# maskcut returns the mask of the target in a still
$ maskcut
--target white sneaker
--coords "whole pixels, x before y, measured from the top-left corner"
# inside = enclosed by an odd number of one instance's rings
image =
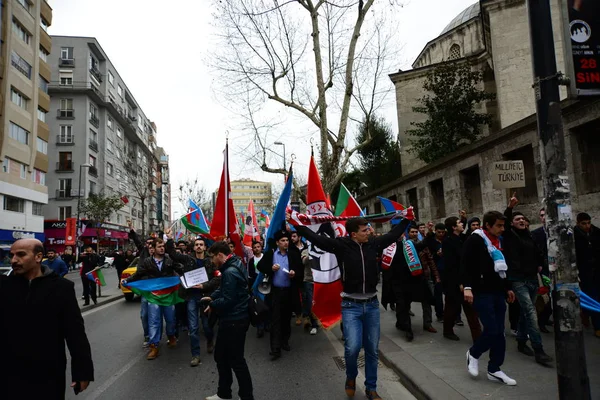
[[[498,372],[492,373],[488,372],[487,376],[490,381],[494,381],[502,383],[509,386],[513,386],[517,385],[517,381],[507,376],[503,371],[499,370]]]
[[[511,330],[511,335],[515,337],[518,336],[518,331],[516,330]]]
[[[310,335],[316,335],[317,333],[317,328],[315,328],[313,327],[310,331]]]
[[[471,356],[469,350],[468,350],[466,354],[467,365],[468,373],[473,377],[477,377],[479,373],[478,363],[478,359],[475,358]]]
[[[205,398],[205,400],[226,400],[228,399],[224,399],[218,396],[218,394],[214,394],[216,395],[210,396]]]

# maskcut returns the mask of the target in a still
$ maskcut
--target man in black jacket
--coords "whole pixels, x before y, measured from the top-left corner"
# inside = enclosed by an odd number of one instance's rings
[[[322,250],[335,255],[342,274],[342,318],[345,341],[346,380],[345,389],[348,396],[353,397],[356,389],[357,359],[362,346],[365,350],[366,397],[370,400],[381,399],[376,390],[377,381],[378,348],[380,333],[380,315],[376,289],[379,275],[378,255],[401,236],[410,222],[409,218],[405,218],[388,233],[381,236],[371,236],[368,220],[359,217],[350,219],[346,222],[347,237],[330,238],[316,234],[309,227],[297,226],[298,233]],[[410,220],[414,219],[411,208],[409,210]]]
[[[166,330],[168,338],[168,347],[175,347],[177,342],[176,333],[175,306],[163,306],[156,304],[148,303],[149,352],[146,359],[153,360],[158,357],[159,351],[158,347],[162,333],[162,323],[163,315],[166,322]],[[139,266],[134,274],[120,283],[126,285],[131,282],[144,279],[175,276],[183,273],[181,265],[174,263],[172,259],[165,253],[165,242],[161,239],[154,239],[153,245],[154,251],[153,256],[146,258],[144,262]]]
[[[270,301],[271,305],[270,355],[273,361],[281,357],[281,349],[290,351],[289,341],[291,334],[291,317],[295,300],[293,296],[298,296],[298,290],[303,280],[303,266],[299,249],[295,246],[290,244],[290,235],[285,231],[279,231],[274,234],[277,248],[271,249],[264,253],[258,264],[259,271],[268,276],[271,283]]]
[[[209,306],[205,311],[215,310],[219,317],[219,330],[216,343],[214,356],[219,375],[218,392],[214,395],[206,398],[205,400],[219,400],[232,398],[231,386],[233,382],[232,371],[235,372],[238,382],[239,390],[238,394],[241,400],[254,400],[251,376],[244,355],[246,333],[250,324],[248,306],[249,298],[246,271],[239,257],[234,255],[226,242],[221,241],[212,245],[209,250],[214,265],[218,267],[221,274],[221,286],[209,297],[202,298],[201,302],[209,302]]]
[[[514,194],[504,214],[511,225],[504,235],[504,245],[508,268],[508,278],[511,283],[520,307],[520,313],[517,338],[518,346],[518,351],[528,356],[535,356],[535,361],[543,365],[553,360],[544,352],[541,335],[538,326],[537,314],[535,303],[539,286],[537,274],[542,271],[543,259],[540,251],[526,226],[525,217],[521,212],[513,212],[513,208],[518,204],[518,200]],[[531,342],[533,351],[526,345],[528,338]]]
[[[96,285],[95,281],[90,280],[86,275],[103,263],[104,257],[98,256],[93,250],[92,246],[87,246],[82,254],[80,254],[80,260],[82,264],[82,268],[80,272],[83,286],[84,306],[89,305],[90,295],[94,304],[97,304]]]
[[[575,234],[576,259],[580,280],[580,285],[583,292],[597,301],[600,301],[600,229],[591,224],[591,215],[585,213],[579,213],[577,216],[577,225],[574,230]],[[596,337],[600,337],[600,313],[589,311]]]
[[[208,296],[212,293],[219,287],[221,280],[221,275],[212,263],[206,252],[206,245],[203,238],[196,238],[193,245],[194,256],[178,253],[173,240],[171,230],[167,229],[165,233],[169,239],[166,244],[166,253],[177,263],[183,265],[183,273],[199,269],[204,268],[209,280],[205,282],[187,289],[181,286],[179,295],[186,300],[185,305],[187,312],[192,359],[190,363],[191,368],[199,365],[200,361],[200,344],[199,321],[201,321],[207,342],[207,353],[212,353],[214,348],[213,341],[214,335],[213,330],[209,322],[209,316],[205,313],[200,303],[202,298]]]
[[[491,211],[485,214],[482,222],[483,230],[476,230],[466,241],[463,248],[463,256],[461,262],[461,282],[464,288],[464,297],[466,302],[474,305],[483,326],[483,332],[466,354],[468,371],[471,376],[475,377],[479,375],[478,362],[481,355],[489,350],[490,356],[487,375],[489,380],[503,383],[512,386],[516,385],[516,381],[505,374],[500,368],[504,361],[506,346],[504,330],[505,326],[506,300],[511,303],[515,300],[515,296],[506,277],[507,266],[504,260],[500,238],[503,232],[506,218],[501,212]]]
[[[2,346],[0,361],[0,399],[38,399],[59,400],[65,398],[65,368],[67,360],[65,352],[65,340],[69,349],[71,360],[72,387],[78,386],[82,391],[95,379],[90,347],[85,331],[84,322],[77,302],[73,283],[55,274],[48,268],[41,265],[44,250],[41,242],[35,239],[19,239],[11,246],[12,275],[8,276],[0,275],[0,342]]]

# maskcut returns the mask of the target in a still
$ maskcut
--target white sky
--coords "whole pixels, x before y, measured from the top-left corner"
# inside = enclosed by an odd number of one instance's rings
[[[281,185],[281,175],[265,174],[256,166],[248,164],[234,142],[240,134],[236,129],[231,112],[220,104],[212,89],[213,81],[220,78],[208,69],[205,62],[215,30],[211,25],[211,0],[180,0],[176,2],[157,0],[50,0],[53,11],[53,21],[49,34],[96,37],[147,116],[158,125],[158,144],[166,149],[170,159],[173,206],[177,209],[176,190],[178,183],[197,176],[201,184],[211,191],[216,189],[220,178],[226,130],[230,130],[230,175],[232,180],[246,177],[270,181]],[[476,0],[406,0],[397,17],[399,21],[398,34],[403,47],[397,68],[407,70],[427,42],[435,38],[452,19]],[[285,143],[288,163],[292,152],[297,155],[295,170],[298,174],[306,176],[310,152],[310,133],[298,137],[281,136],[281,140]],[[393,94],[381,114],[398,130]],[[272,162],[282,164],[282,160],[274,158]]]

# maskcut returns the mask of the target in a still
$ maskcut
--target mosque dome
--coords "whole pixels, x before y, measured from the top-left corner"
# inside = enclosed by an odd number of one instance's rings
[[[444,29],[440,34],[441,36],[468,21],[474,18],[479,16],[481,11],[479,0],[477,2],[471,5],[457,15]]]

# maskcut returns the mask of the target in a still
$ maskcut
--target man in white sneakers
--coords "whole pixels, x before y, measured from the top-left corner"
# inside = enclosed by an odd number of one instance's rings
[[[513,387],[517,382],[505,374],[500,368],[504,361],[506,346],[504,331],[505,327],[506,301],[510,303],[514,302],[515,295],[511,288],[510,283],[506,278],[507,267],[502,250],[500,237],[504,231],[506,218],[501,212],[491,211],[485,214],[483,218],[483,229],[478,229],[473,232],[466,241],[463,248],[463,256],[461,262],[461,279],[464,290],[464,298],[467,303],[473,304],[483,326],[483,332],[466,354],[468,371],[471,376],[477,377],[479,373],[478,362],[483,353],[490,351],[487,376],[489,380],[499,382]]]

